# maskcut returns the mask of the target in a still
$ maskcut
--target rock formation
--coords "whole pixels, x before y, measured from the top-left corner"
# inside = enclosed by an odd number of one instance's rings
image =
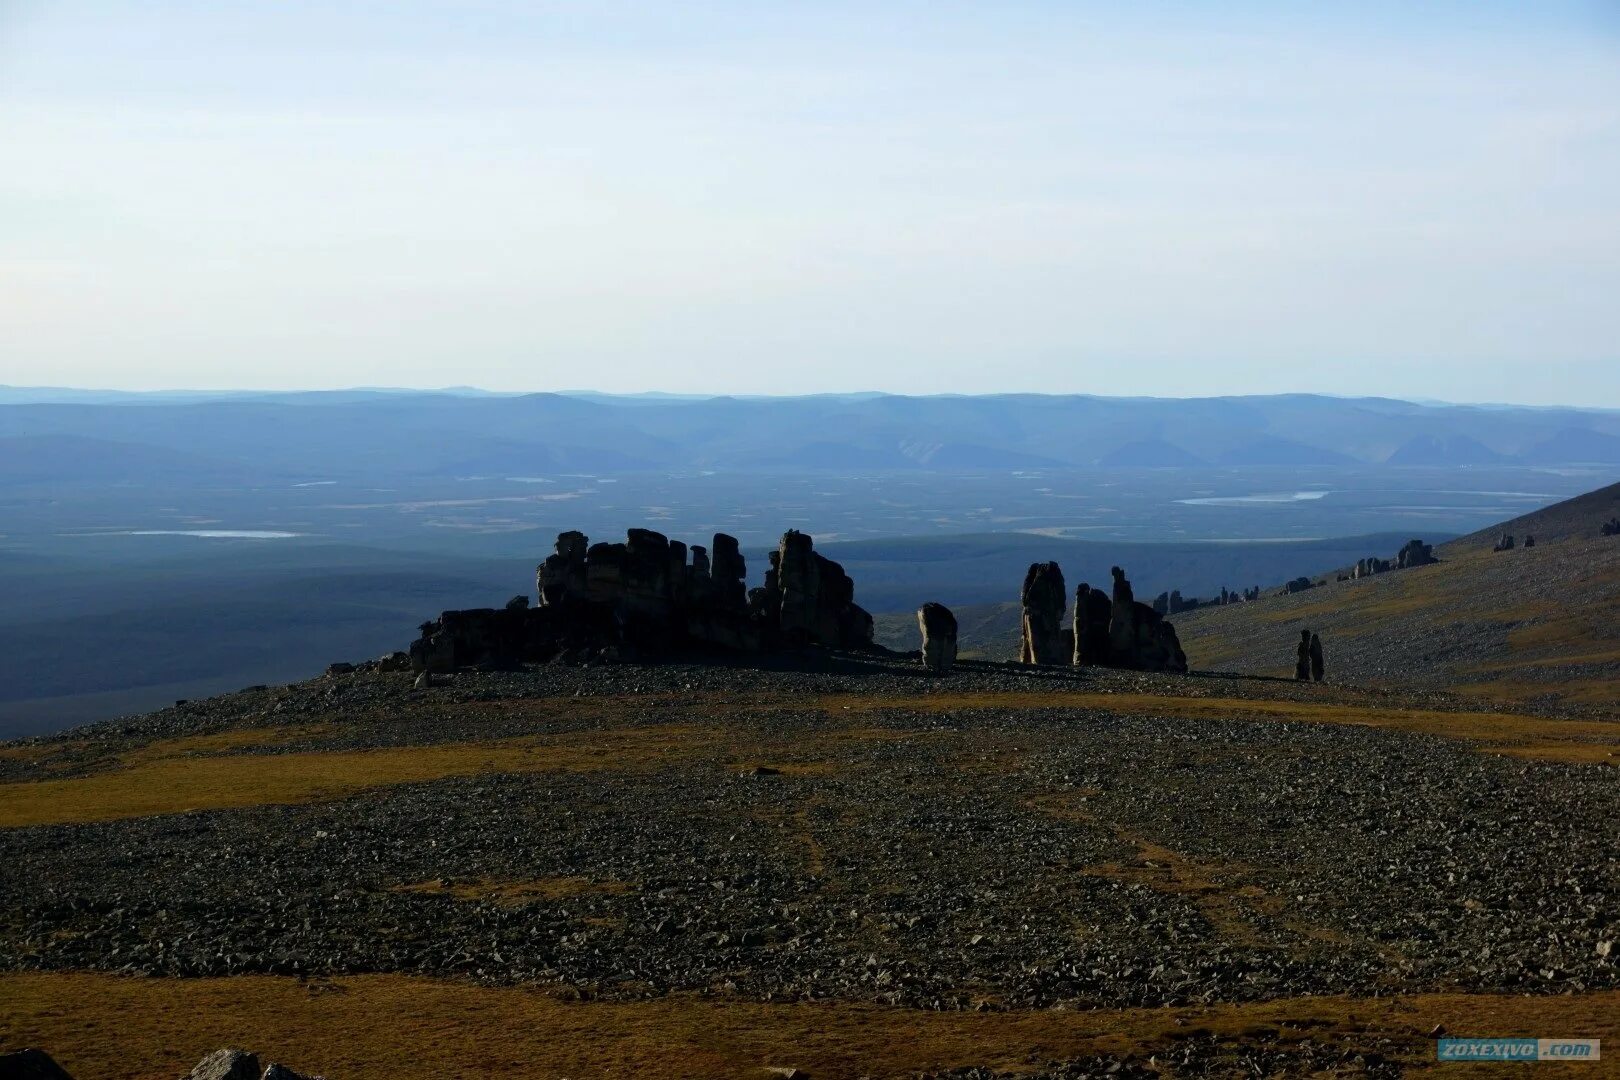
[[[1114,586],[1111,596],[1082,583],[1076,591],[1073,621],[1073,663],[1078,666],[1099,666],[1154,671],[1186,672],[1187,662],[1172,624],[1155,608],[1135,600],[1130,584],[1120,567],[1112,568]]]
[[[260,1080],[261,1073],[257,1057],[245,1051],[230,1049],[221,1049],[205,1057],[192,1070],[186,1080]]]
[[[1404,569],[1433,564],[1440,561],[1433,555],[1432,545],[1415,538],[1408,541],[1392,559],[1383,559],[1371,556],[1357,561],[1353,569],[1340,579],[1349,578],[1358,579],[1399,569]]]
[[[0,1053],[0,1080],[72,1080],[69,1074],[44,1051],[32,1048],[6,1053]]]
[[[1424,543],[1419,539],[1414,538],[1408,541],[1397,555],[1396,564],[1397,568],[1404,569],[1433,564],[1439,561],[1432,555],[1432,546]]]
[[[1515,540],[1513,536],[1509,534],[1502,534],[1493,548],[1494,552],[1501,552],[1515,549]]]
[[[1219,594],[1208,599],[1196,598],[1184,598],[1178,589],[1163,592],[1156,597],[1152,606],[1154,610],[1162,615],[1172,615],[1205,607],[1222,606],[1239,603],[1252,602],[1259,599],[1261,589],[1257,586],[1238,591],[1234,591],[1222,586]]]
[[[1296,650],[1296,660],[1295,679],[1299,681],[1309,681],[1311,674],[1311,646],[1312,634],[1307,628],[1301,631],[1301,637]]]
[[[539,601],[542,606],[553,606],[562,604],[569,600],[583,600],[586,594],[586,565],[588,541],[584,534],[576,531],[567,531],[558,536],[555,545],[555,553],[544,560],[537,569],[537,581]]]
[[[1535,539],[1533,535],[1527,534],[1525,537],[1523,545],[1526,548],[1530,548],[1535,546]]]
[[[728,609],[738,609],[744,607],[747,599],[746,576],[746,566],[737,540],[728,534],[714,534],[712,552],[712,568],[709,573],[719,606]]]
[[[1186,672],[1186,660],[1172,625],[1150,606],[1135,601],[1132,588],[1122,568],[1116,566],[1110,569],[1113,581],[1108,628],[1109,666],[1142,670]]]
[[[957,653],[957,622],[952,612],[945,606],[936,602],[927,602],[918,609],[917,617],[922,639],[922,662],[928,671],[935,674],[946,674],[953,668]]]
[[[1107,595],[1083,582],[1076,589],[1072,635],[1074,643],[1073,662],[1076,666],[1110,666],[1112,662],[1109,633],[1109,622],[1112,604]]]
[[[1286,582],[1283,588],[1283,594],[1292,594],[1302,592],[1316,587],[1316,583],[1308,576],[1302,576]]]
[[[745,563],[736,538],[716,533],[710,547],[688,546],[649,529],[630,529],[624,543],[590,543],[582,532],[564,532],[535,573],[540,606],[530,608],[527,597],[516,598],[503,608],[448,611],[423,627],[409,654],[411,670],[431,675],[473,665],[496,668],[560,659],[623,658],[708,650],[753,653],[763,646],[816,644],[848,648],[871,648],[872,617],[853,602],[854,584],[838,564],[814,552],[810,536],[790,530],[772,557],[765,588],[747,592]],[[788,565],[787,588],[781,587],[783,564]]]
[[[1022,613],[1022,639],[1019,662],[1027,664],[1061,664],[1069,662],[1063,648],[1062,620],[1066,605],[1066,592],[1061,569],[1056,562],[1030,564],[1021,591]]]
[[[1620,517],[1616,517],[1602,524],[1600,530],[1600,535],[1605,537],[1614,536],[1620,536]]]
[[[781,595],[778,620],[778,627],[784,638],[795,645],[833,637],[837,630],[830,630],[823,621],[824,612],[820,603],[822,587],[819,560],[813,550],[813,541],[808,535],[791,529],[781,538],[776,564],[777,582]]]
[[[257,1055],[241,1050],[222,1049],[206,1055],[182,1080],[310,1080],[306,1076],[278,1063],[271,1063],[261,1072]],[[33,1048],[0,1054],[0,1080],[73,1080],[72,1076],[43,1051]]]
[[[1323,682],[1325,669],[1324,655],[1319,635],[1313,632],[1309,636],[1309,664],[1311,679],[1315,682]]]

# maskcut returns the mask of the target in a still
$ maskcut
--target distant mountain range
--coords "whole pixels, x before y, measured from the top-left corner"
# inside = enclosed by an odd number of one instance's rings
[[[0,482],[105,482],[144,469],[182,473],[190,466],[244,480],[347,476],[565,472],[598,474],[688,468],[865,471],[914,470],[937,471],[1166,468],[1620,464],[1620,411],[1418,404],[1391,399],[1289,395],[1196,399],[1159,399],[1024,395],[911,397],[877,394],[760,398],[537,394],[505,395],[466,390],[427,392],[365,389],[316,393],[152,394],[0,388]]]

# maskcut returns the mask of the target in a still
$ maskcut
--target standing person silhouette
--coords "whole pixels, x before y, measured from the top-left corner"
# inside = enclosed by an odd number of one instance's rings
[[[1297,649],[1297,654],[1295,678],[1300,681],[1309,681],[1311,673],[1311,647],[1312,635],[1309,629],[1301,630],[1301,636]]]
[[[1309,636],[1309,663],[1311,679],[1318,683],[1323,681],[1325,667],[1323,650],[1319,636],[1312,632]]]

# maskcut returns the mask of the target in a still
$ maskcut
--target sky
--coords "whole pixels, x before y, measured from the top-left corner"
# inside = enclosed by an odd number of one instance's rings
[[[321,2],[0,0],[0,383],[136,389],[474,385],[492,389],[740,393],[1045,391],[1176,396],[1300,391],[1473,401],[1620,406],[1620,2],[1315,3],[853,2]]]

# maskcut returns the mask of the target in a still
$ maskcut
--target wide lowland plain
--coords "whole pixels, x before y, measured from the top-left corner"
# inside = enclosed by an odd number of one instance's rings
[[[16,660],[0,692],[0,733],[35,733],[258,683],[283,682],[402,646],[417,623],[447,608],[498,603],[529,588],[534,565],[564,528],[606,539],[643,525],[695,543],[720,530],[742,539],[756,585],[766,549],[786,527],[804,528],[854,575],[869,611],[907,615],[926,599],[960,606],[1011,603],[1028,562],[1056,558],[1078,580],[1105,581],[1109,565],[1124,564],[1145,596],[1176,587],[1189,596],[1267,584],[1394,548],[1411,535],[1439,541],[1606,483],[1620,458],[1620,419],[1600,411],[1485,409],[1295,396],[1191,401],[1030,396],[910,398],[870,394],[781,399],[688,399],[395,393],[155,396],[0,390],[0,589],[0,651]]]

